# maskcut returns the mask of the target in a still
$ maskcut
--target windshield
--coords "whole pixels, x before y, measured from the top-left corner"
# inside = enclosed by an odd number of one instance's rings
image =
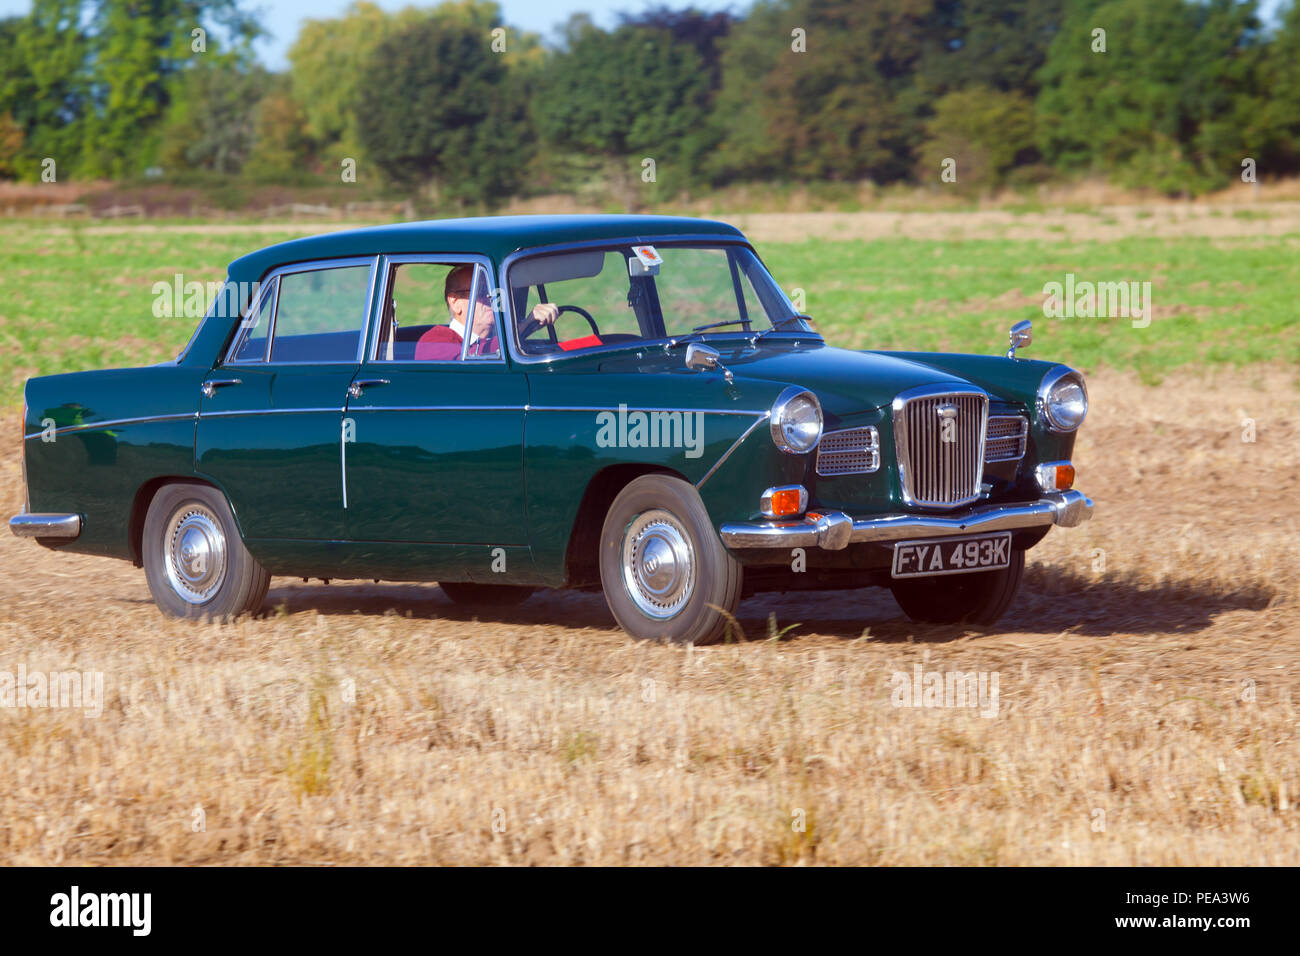
[[[543,254],[520,259],[509,268],[507,279],[516,321],[516,338],[523,354],[536,355],[631,343],[731,333],[759,333],[774,329],[807,333],[812,327],[799,316],[752,250],[740,245],[675,244],[644,245],[612,244],[607,247]]]

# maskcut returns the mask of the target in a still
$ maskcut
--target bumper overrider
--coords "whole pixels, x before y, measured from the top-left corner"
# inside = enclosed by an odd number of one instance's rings
[[[18,537],[75,539],[80,535],[82,522],[79,514],[33,514],[24,512],[9,518],[9,525],[11,532]]]
[[[945,515],[895,514],[855,519],[839,511],[807,514],[804,518],[751,523],[728,523],[721,526],[720,535],[723,544],[732,549],[815,547],[827,550],[841,550],[852,544],[886,542],[1056,525],[1072,528],[1091,518],[1094,502],[1077,490],[1049,493],[1033,502],[976,506]]]

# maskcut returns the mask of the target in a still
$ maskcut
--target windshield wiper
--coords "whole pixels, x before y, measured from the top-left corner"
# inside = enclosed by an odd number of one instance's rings
[[[694,327],[691,332],[702,332],[706,330],[732,325],[739,324],[749,325],[751,321],[747,318],[743,319],[739,319],[723,320]]]
[[[751,347],[756,347],[757,343],[765,336],[780,329],[784,324],[802,320],[811,321],[811,317],[802,313],[792,315],[776,320],[772,323],[771,327],[753,336],[750,341]]]
[[[739,318],[710,323],[695,327],[689,332],[679,338],[670,337],[663,346],[666,353],[675,346],[684,343],[707,330],[738,324],[750,325],[752,320]]]

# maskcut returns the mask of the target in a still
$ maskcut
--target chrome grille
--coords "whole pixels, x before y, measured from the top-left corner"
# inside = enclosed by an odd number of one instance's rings
[[[823,435],[819,443],[816,464],[816,473],[825,476],[868,473],[875,472],[879,467],[879,439],[876,427],[867,426],[828,432]]]
[[[1021,459],[1025,455],[1028,429],[1028,420],[1022,415],[999,416],[988,417],[984,459],[986,463]]]
[[[893,403],[896,450],[904,498],[911,505],[954,507],[978,498],[983,469],[985,431],[989,398],[984,392],[945,390],[933,387],[924,387],[898,395]]]

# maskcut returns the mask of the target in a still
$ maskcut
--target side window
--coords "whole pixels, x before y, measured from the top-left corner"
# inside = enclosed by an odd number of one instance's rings
[[[272,339],[271,362],[338,362],[355,361],[366,311],[370,272],[370,266],[357,265],[283,274],[279,279],[274,333]]]
[[[278,279],[273,279],[266,291],[256,312],[247,317],[242,325],[239,339],[232,352],[231,362],[236,363],[260,362],[265,360],[268,333],[274,312],[275,296]]]
[[[390,266],[383,317],[374,358],[380,361],[459,361],[466,350],[470,360],[500,357],[500,344],[486,270],[468,263],[400,262]],[[467,324],[470,341],[467,351],[464,346]]]

